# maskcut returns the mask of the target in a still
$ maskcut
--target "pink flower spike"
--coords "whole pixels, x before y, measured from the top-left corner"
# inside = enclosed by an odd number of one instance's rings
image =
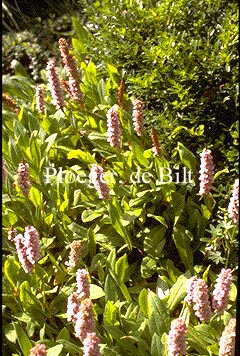
[[[90,176],[91,179],[95,188],[97,191],[100,199],[108,199],[109,197],[110,188],[108,186],[104,179],[103,174],[104,176],[104,171],[102,167],[97,165],[93,164],[91,169]]]
[[[194,301],[194,288],[195,284],[198,279],[196,276],[192,276],[188,281],[187,286],[187,297],[186,295],[185,300],[188,304],[192,304]]]
[[[87,333],[91,333],[94,332],[95,328],[95,322],[93,310],[93,304],[91,300],[92,299],[86,298],[81,302],[80,306],[79,311],[76,315],[76,321],[74,331],[75,329],[75,336],[77,337],[83,342],[87,335]]]
[[[68,297],[67,312],[67,320],[70,322],[76,323],[77,317],[77,315],[79,311],[80,306],[80,302],[78,293],[74,292]]]
[[[35,264],[38,260],[42,258],[40,246],[39,241],[39,234],[37,230],[32,226],[28,226],[26,227],[25,228],[24,238],[24,242],[26,249],[27,257],[29,261],[32,265],[36,265]]]
[[[194,283],[193,298],[194,305],[193,308],[194,309],[196,315],[199,319],[201,321],[209,322],[211,318],[212,314],[209,299],[208,287],[204,279],[199,279]]]
[[[29,165],[23,159],[20,164],[19,162],[17,173],[18,175],[18,184],[22,193],[27,196],[29,195],[29,193],[31,185],[29,177]]]
[[[186,326],[182,318],[178,318],[174,320],[173,320],[171,324],[171,328],[168,337],[168,356],[179,356],[183,354],[185,355],[186,353]]]
[[[28,259],[27,255],[27,251],[24,240],[24,236],[22,234],[18,234],[14,239],[16,249],[18,256],[18,258],[23,268],[26,273],[31,273],[33,268],[33,266]]]
[[[77,287],[77,292],[79,296],[79,298],[89,298],[90,294],[90,290],[88,278],[88,272],[84,269],[78,269],[76,273]]]
[[[41,86],[37,86],[36,89],[36,105],[38,110],[42,115],[44,112],[44,97],[43,90]]]
[[[47,356],[47,354],[46,345],[44,344],[36,344],[32,349],[31,347],[30,354],[29,356]]]
[[[55,67],[55,63],[54,60],[49,60],[47,66],[48,79],[51,93],[52,94],[53,102],[56,108],[56,110],[61,109],[65,106],[63,94],[61,87],[61,84]]]
[[[230,269],[225,269],[223,268],[220,273],[216,281],[216,283],[214,287],[213,294],[212,306],[217,312],[217,314],[221,314],[227,307],[229,299],[229,293],[231,288],[232,274],[232,270]]]
[[[219,356],[234,356],[235,354],[235,348],[236,328],[236,318],[231,318],[228,324],[223,331],[219,341]]]
[[[133,102],[133,109],[132,116],[134,129],[136,132],[138,136],[142,136],[144,131],[144,125],[145,121],[143,113],[144,105],[142,101],[138,99],[135,99]]]
[[[234,185],[232,193],[228,207],[228,213],[230,218],[232,219],[233,223],[237,224],[239,219],[239,179],[236,179]]]
[[[207,195],[210,191],[211,190],[214,179],[213,180],[214,172],[214,168],[212,154],[211,150],[204,148],[204,149],[200,155],[201,159],[200,170],[199,172],[200,176],[199,178],[200,182],[200,187],[199,194],[202,195]]]
[[[83,356],[101,356],[101,354],[99,348],[99,339],[94,331],[90,333],[87,333],[86,337],[83,341]]]
[[[121,134],[119,117],[118,112],[119,106],[116,104],[115,104],[108,110],[107,115],[107,122],[108,132],[107,130],[108,137],[107,141],[109,142],[111,146],[117,148],[117,149],[120,148],[120,142]]]

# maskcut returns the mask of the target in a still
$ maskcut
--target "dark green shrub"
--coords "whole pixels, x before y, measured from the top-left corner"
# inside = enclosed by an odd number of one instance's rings
[[[177,139],[183,139],[195,153],[198,146],[218,146],[223,144],[226,150],[217,154],[223,168],[227,161],[234,168],[233,162],[229,162],[229,150],[233,145],[231,130],[232,125],[236,122],[238,114],[238,13],[236,1],[227,2],[223,0],[217,2],[203,1],[185,1],[179,0],[172,3],[165,1],[106,1],[92,1],[90,6],[86,1],[85,10],[88,19],[83,26],[81,19],[74,19],[75,35],[78,39],[75,49],[79,48],[79,52],[87,54],[103,68],[106,63],[115,64],[125,81],[128,93],[140,98],[146,103],[148,126],[154,125],[158,129],[162,143],[168,151],[172,150]]]

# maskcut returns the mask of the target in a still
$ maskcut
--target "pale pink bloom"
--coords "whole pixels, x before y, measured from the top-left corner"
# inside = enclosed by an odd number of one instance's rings
[[[168,356],[179,356],[183,354],[186,354],[186,326],[183,319],[181,318],[176,318],[171,324],[171,328],[168,337]]]
[[[102,167],[97,165],[93,164],[91,169],[90,176],[92,182],[94,186],[98,193],[100,199],[108,199],[109,195],[110,189],[107,184],[103,177],[104,175],[104,171]]]
[[[44,112],[44,97],[43,90],[41,86],[37,86],[36,89],[36,102],[37,110],[41,113],[43,114]]]
[[[238,223],[239,217],[239,179],[236,179],[234,185],[231,198],[228,206],[228,210],[229,216],[232,220],[234,223]]]
[[[13,240],[15,243],[15,245],[19,260],[22,265],[22,266],[26,273],[31,273],[37,261],[42,257],[39,242],[39,235],[36,229],[32,226],[26,226],[25,229],[24,235],[20,234],[16,235]]]
[[[78,269],[76,273],[77,288],[77,292],[79,296],[79,298],[89,298],[90,294],[90,290],[88,276],[88,272],[85,270],[87,269]]]
[[[27,196],[29,195],[29,193],[31,185],[29,177],[29,164],[22,160],[21,163],[19,163],[17,172],[18,176],[18,184],[22,193]]]
[[[55,67],[55,63],[54,60],[49,60],[47,64],[47,68],[48,80],[50,88],[51,94],[52,94],[53,102],[56,108],[56,110],[61,109],[65,106],[63,94],[61,87],[61,84]]]
[[[209,300],[209,296],[208,287],[204,279],[198,279],[194,284],[193,297],[193,301],[194,303],[193,308],[197,317],[198,317],[200,321],[204,321],[209,322],[212,315],[212,313]]]
[[[67,320],[70,322],[76,323],[77,318],[76,315],[78,314],[80,306],[80,301],[78,293],[74,292],[68,297],[67,312]]]
[[[236,318],[231,318],[228,324],[225,328],[220,338],[219,343],[219,356],[234,356],[235,354],[235,348],[236,328]]]
[[[31,347],[30,354],[29,356],[47,356],[47,354],[46,345],[44,344],[36,344],[32,349]]]
[[[65,265],[69,267],[67,269],[69,270],[73,269],[73,268],[78,266],[80,259],[81,261],[82,246],[80,241],[73,241],[70,246],[69,260],[65,262]]]
[[[60,38],[58,42],[59,42],[59,47],[63,62],[66,73],[69,78],[69,88],[71,97],[75,100],[82,101],[83,97],[83,95],[80,89],[80,76],[75,59],[74,58],[69,52],[69,46],[67,40],[64,38]]]
[[[95,328],[95,322],[93,308],[93,304],[91,300],[92,299],[86,298],[81,302],[78,313],[76,315],[76,320],[74,329],[75,331],[75,336],[77,337],[83,342],[87,335],[87,333],[91,333],[94,332]]]
[[[232,274],[232,270],[230,269],[225,269],[223,268],[220,273],[216,281],[216,283],[214,287],[213,294],[212,306],[217,312],[217,314],[221,314],[227,307],[229,299],[229,293],[231,288]]]
[[[33,265],[40,259],[42,258],[40,246],[39,241],[39,234],[37,230],[32,226],[27,226],[26,228],[25,226],[24,239],[24,243],[26,247],[26,251],[29,262]]]
[[[187,297],[186,295],[185,300],[188,304],[192,304],[194,301],[194,288],[195,284],[198,279],[196,276],[193,276],[188,280],[187,285]]]
[[[83,341],[83,356],[101,356],[100,350],[99,347],[99,339],[96,334],[95,332],[88,332],[86,336]]]
[[[18,256],[18,258],[23,268],[26,273],[31,273],[33,268],[33,266],[28,259],[27,253],[27,249],[24,242],[24,237],[22,234],[18,234],[14,239],[16,249]]]
[[[108,137],[107,141],[109,142],[111,146],[116,148],[120,148],[120,142],[121,134],[119,117],[118,110],[119,110],[119,106],[116,104],[115,104],[108,110],[107,115],[107,126],[108,128],[107,133]]]
[[[136,132],[138,136],[142,136],[144,131],[144,125],[145,121],[143,113],[144,105],[142,101],[138,99],[135,99],[133,102],[133,109],[132,116],[134,129]]]
[[[201,159],[200,170],[199,172],[200,176],[199,178],[200,182],[200,187],[199,194],[202,195],[207,195],[210,191],[211,190],[214,179],[213,180],[214,174],[214,168],[212,154],[211,150],[209,149],[204,148],[201,154],[200,155]]]
[[[16,238],[17,232],[17,230],[15,228],[11,227],[8,231],[8,240],[12,241],[13,243],[15,236]]]

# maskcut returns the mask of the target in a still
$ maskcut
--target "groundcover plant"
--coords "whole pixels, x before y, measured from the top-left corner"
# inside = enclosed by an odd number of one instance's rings
[[[214,157],[211,147],[199,147],[199,154],[194,154],[183,142],[177,141],[173,152],[163,152],[155,126],[147,130],[144,124],[147,113],[145,103],[135,96],[129,96],[124,88],[124,82],[115,65],[107,65],[108,76],[103,79],[94,62],[86,59],[77,61],[73,54],[79,42],[75,40],[72,47],[63,37],[58,42],[62,66],[56,67],[54,58],[50,58],[43,73],[44,83],[37,84],[26,76],[20,75],[11,76],[5,75],[3,79],[3,156],[2,160],[3,204],[3,355],[49,355],[119,356],[234,355],[236,327],[237,270],[238,179],[233,174],[226,196],[218,195],[218,181],[228,170],[216,171]]]

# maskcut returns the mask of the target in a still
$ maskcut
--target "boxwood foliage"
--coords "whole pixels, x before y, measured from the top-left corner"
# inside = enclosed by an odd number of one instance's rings
[[[140,98],[146,103],[147,111],[147,126],[154,125],[159,131],[163,146],[171,150],[174,146],[176,139],[182,138],[195,153],[198,146],[216,146],[215,153],[222,167],[230,164],[232,169],[236,170],[237,149],[234,137],[237,133],[236,123],[238,116],[238,11],[236,1],[221,0],[217,2],[197,0],[155,1],[137,1],[121,0],[117,2],[109,0],[103,1],[85,1],[85,11],[87,15],[83,22],[81,18],[73,19],[75,31],[75,43],[80,55],[84,53],[91,57],[103,68],[106,63],[115,64],[125,81],[128,93]],[[224,147],[220,152],[219,145]]]

